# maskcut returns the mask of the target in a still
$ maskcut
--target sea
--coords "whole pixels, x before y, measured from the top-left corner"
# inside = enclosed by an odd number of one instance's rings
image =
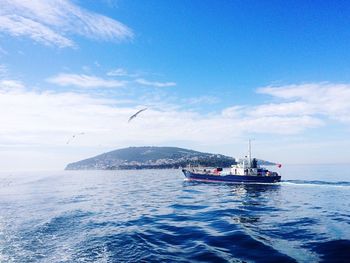
[[[0,173],[0,262],[350,262],[350,170],[348,165],[285,165],[281,170],[283,182],[276,184],[250,184],[197,183],[185,181],[181,170],[76,171]]]

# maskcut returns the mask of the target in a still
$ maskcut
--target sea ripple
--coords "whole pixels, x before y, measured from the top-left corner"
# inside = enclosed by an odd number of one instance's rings
[[[320,262],[346,262],[350,257],[350,182],[326,182],[315,180],[287,180],[275,185],[247,185],[196,183],[184,181],[180,170],[143,170],[141,171],[95,171],[63,172],[39,174],[29,174],[11,177],[11,185],[6,180],[6,185],[0,187],[0,262]]]

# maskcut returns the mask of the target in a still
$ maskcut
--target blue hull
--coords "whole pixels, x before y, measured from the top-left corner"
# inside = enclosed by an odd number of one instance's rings
[[[281,178],[281,176],[252,176],[230,175],[222,175],[204,174],[194,173],[189,171],[185,169],[182,170],[187,179],[194,181],[211,182],[215,182],[236,183],[273,183],[280,182]]]

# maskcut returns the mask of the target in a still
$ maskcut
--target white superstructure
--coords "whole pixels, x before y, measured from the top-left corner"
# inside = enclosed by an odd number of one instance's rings
[[[256,176],[267,176],[271,175],[271,172],[266,169],[262,168],[258,163],[257,159],[255,158],[252,159],[251,154],[251,141],[249,138],[248,151],[248,156],[244,156],[246,157],[237,160],[236,158],[236,165],[232,165],[230,170],[230,174],[235,175],[240,175],[245,176],[249,175]]]

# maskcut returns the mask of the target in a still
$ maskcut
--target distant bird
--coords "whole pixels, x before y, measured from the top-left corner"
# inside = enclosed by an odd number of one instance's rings
[[[133,115],[129,118],[128,122],[129,122],[136,117],[137,117],[137,115],[146,110],[147,110],[147,108],[143,108],[145,109],[142,109],[138,111]]]
[[[75,138],[80,135],[84,135],[86,133],[83,132],[79,132],[81,133],[73,134],[72,137],[65,143],[68,144]]]

